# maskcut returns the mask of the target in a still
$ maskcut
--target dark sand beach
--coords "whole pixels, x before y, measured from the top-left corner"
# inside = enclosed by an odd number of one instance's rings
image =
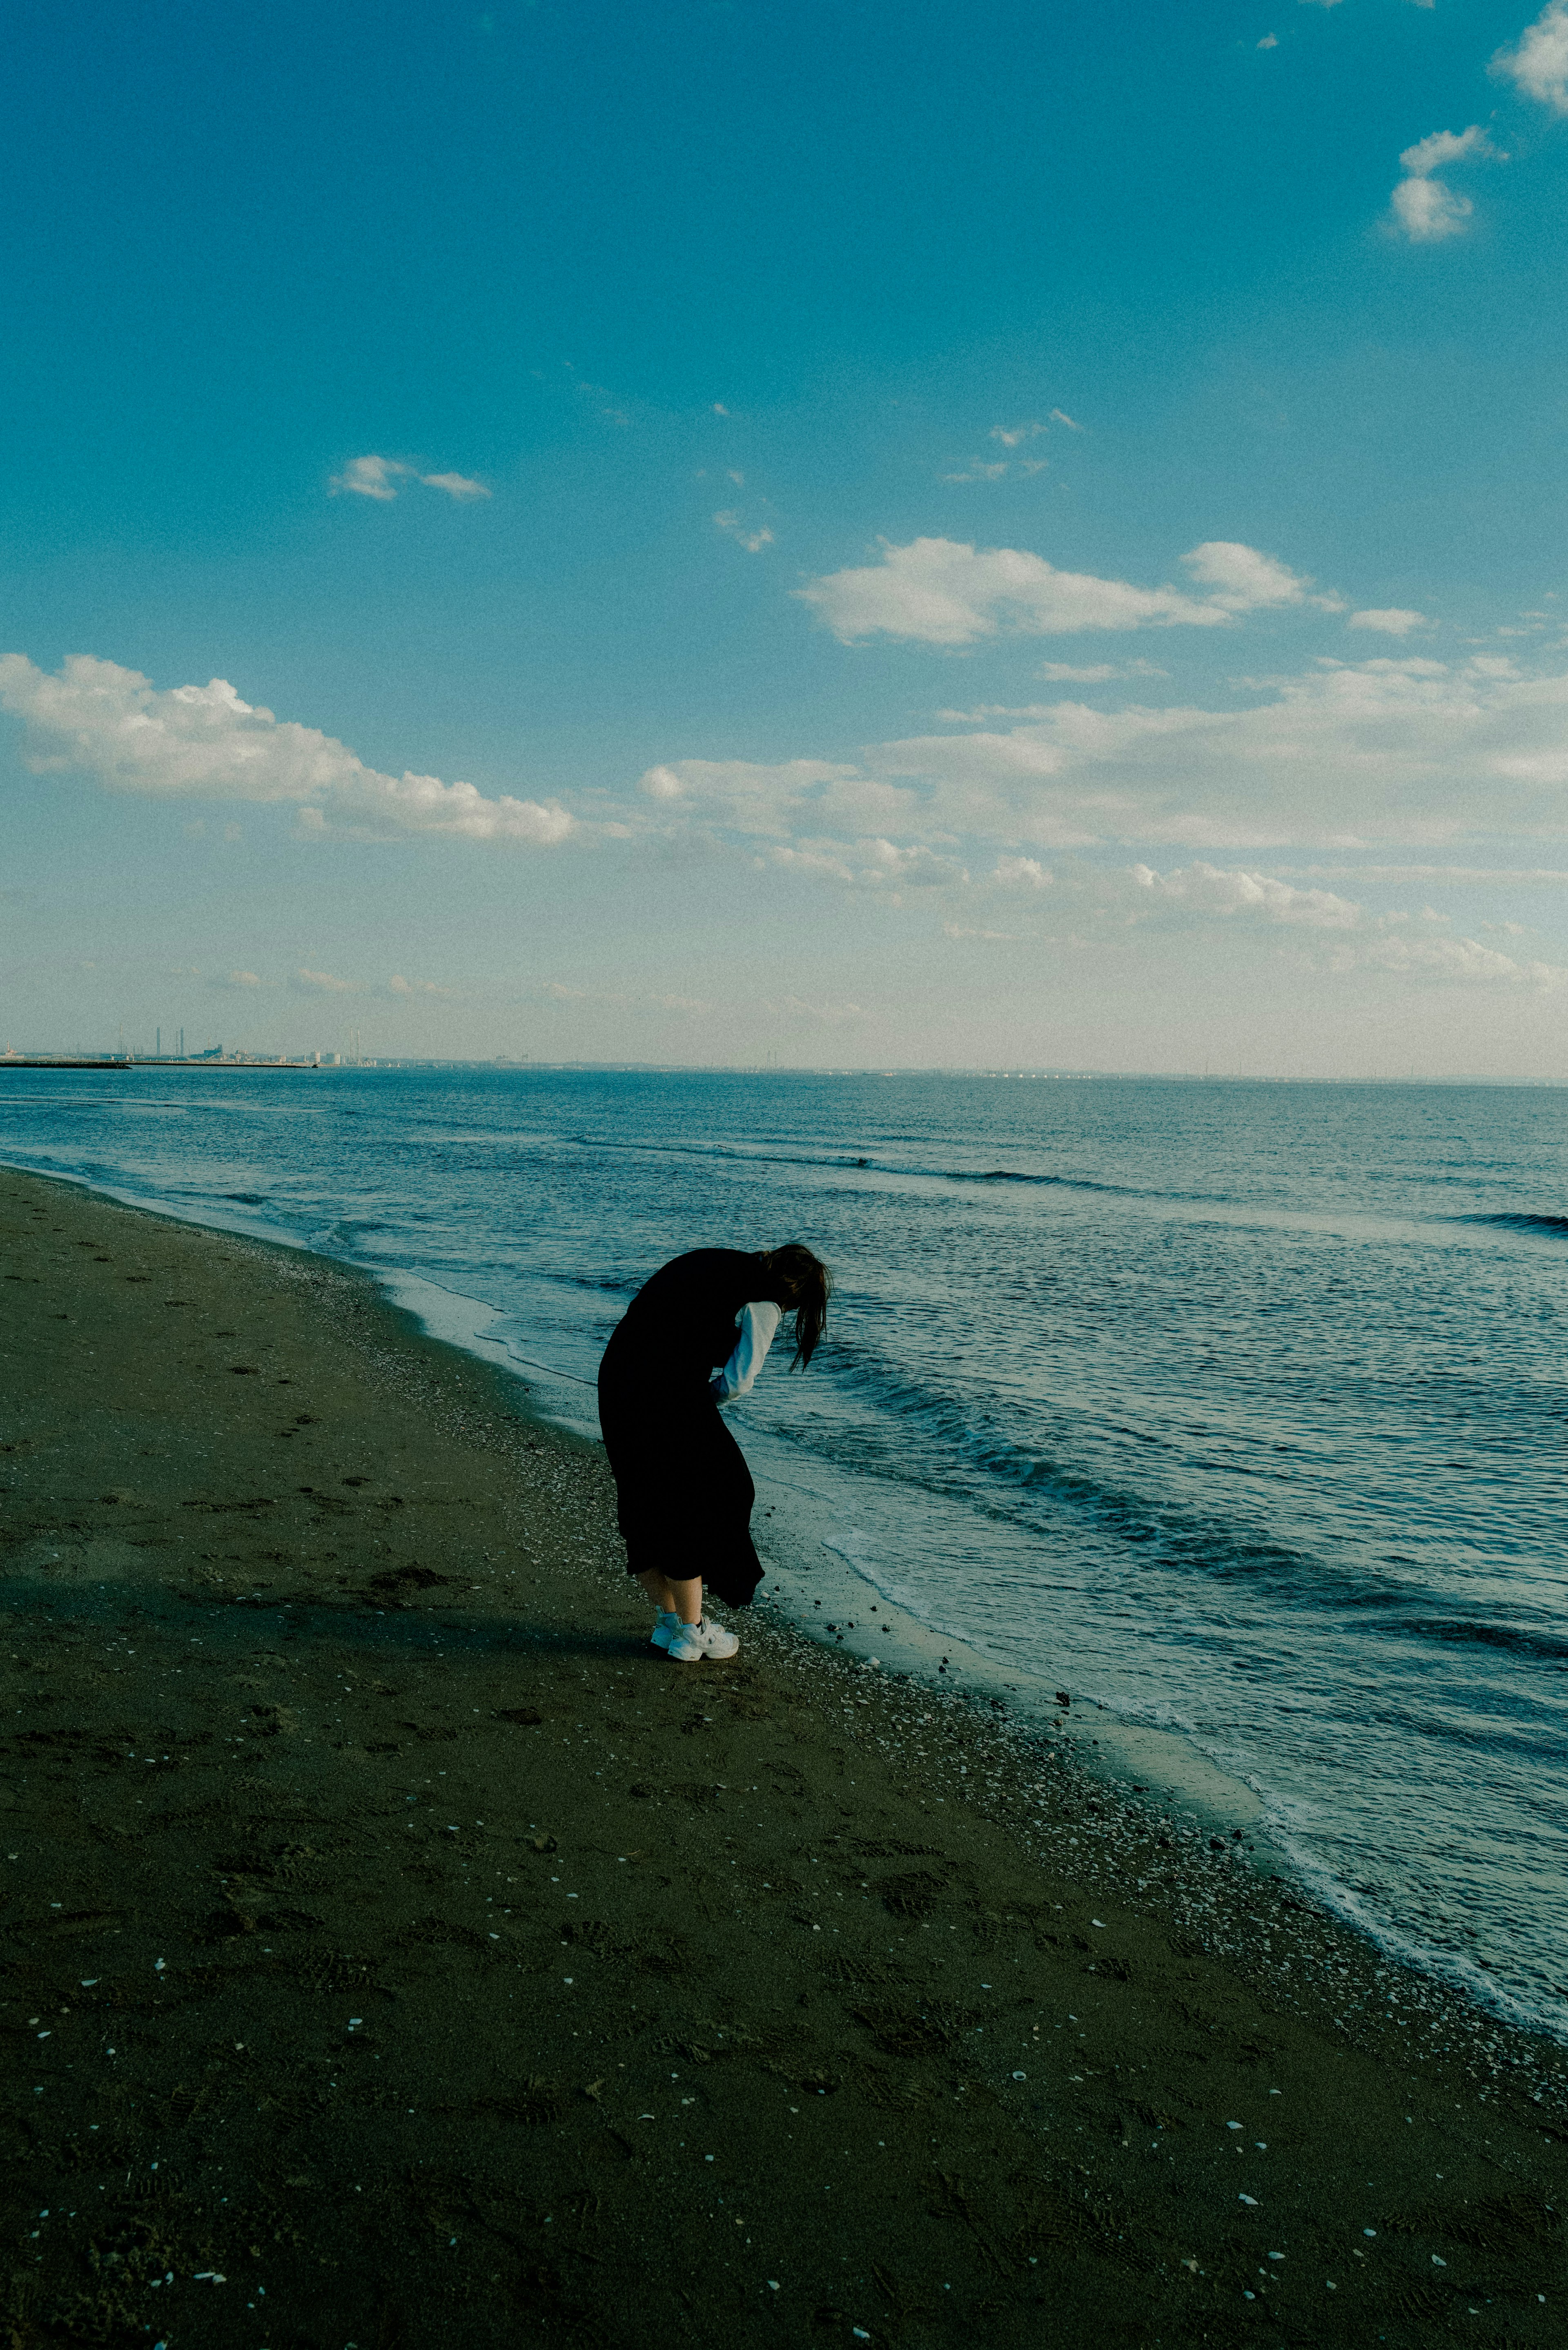
[[[358,1275],[318,1259],[175,1224],[67,1186],[0,1171],[0,1568],[6,1616],[0,1669],[5,2343],[393,2350],[430,2345],[791,2343],[1556,2345],[1563,2339],[1568,2074],[1562,2054],[1386,1960],[1228,1839],[1184,1830],[1158,1791],[1104,1784],[1084,1734],[1041,1731],[815,1647],[756,1610],[732,1665],[677,1668],[647,1648],[647,1609],[621,1569],[603,1455],[530,1419],[516,1383],[424,1338]]]

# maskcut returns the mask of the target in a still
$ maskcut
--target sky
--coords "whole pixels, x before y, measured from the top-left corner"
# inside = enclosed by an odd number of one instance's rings
[[[659,0],[143,6],[16,2],[0,101],[0,1049],[189,1047],[716,1065],[1091,1067],[1334,1077],[1466,1075],[1568,1081],[1568,0]]]

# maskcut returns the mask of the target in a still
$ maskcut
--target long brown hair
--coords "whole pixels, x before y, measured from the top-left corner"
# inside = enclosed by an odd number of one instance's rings
[[[795,1348],[791,1368],[803,1368],[808,1364],[821,1338],[834,1284],[830,1268],[801,1243],[791,1243],[771,1251],[759,1252],[759,1259],[770,1277],[771,1295],[785,1312],[794,1312]]]

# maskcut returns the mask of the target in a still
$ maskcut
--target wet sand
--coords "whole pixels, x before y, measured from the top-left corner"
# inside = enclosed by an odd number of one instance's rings
[[[649,1648],[642,1598],[622,1574],[603,1455],[530,1420],[517,1383],[428,1340],[352,1272],[0,1170],[0,1659],[4,2276],[6,2350],[63,2343],[406,2350],[415,2345],[919,2343],[1556,2345],[1563,2336],[1568,2074],[1560,2048],[1507,2029],[1363,1944],[1230,1840],[1184,1831],[1155,1791],[1107,1786],[1083,1742],[856,1664],[753,1610],[732,1665],[678,1668]]]

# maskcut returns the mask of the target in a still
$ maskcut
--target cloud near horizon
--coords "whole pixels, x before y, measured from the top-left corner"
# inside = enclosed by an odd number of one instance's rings
[[[1109,711],[1068,699],[1038,706],[1008,728],[963,722],[954,730],[869,745],[854,764],[808,757],[777,764],[675,759],[648,772],[641,789],[668,820],[745,840],[810,841],[813,858],[854,867],[857,842],[878,839],[968,858],[980,841],[1012,851],[1168,843],[1199,849],[1438,844],[1491,836],[1552,838],[1568,836],[1568,676],[1501,674],[1490,655],[1457,667],[1403,652],[1353,663],[1322,661],[1304,673],[1255,682],[1251,706],[1227,710],[1130,703]]]
[[[1106,710],[1067,697],[1015,712],[952,712],[947,730],[866,746],[855,759],[669,760],[646,771],[638,790],[579,820],[566,808],[481,795],[430,778],[378,775],[332,738],[248,707],[223,683],[160,693],[135,672],[80,656],[51,679],[18,654],[0,660],[0,703],[27,724],[26,762],[36,774],[83,774],[120,793],[282,804],[319,830],[373,839],[421,836],[546,846],[574,834],[599,849],[687,840],[775,875],[904,904],[933,903],[961,930],[985,935],[988,903],[1039,937],[1082,918],[1108,943],[1116,927],[1200,925],[1308,942],[1323,971],[1378,970],[1462,983],[1557,989],[1559,967],[1443,935],[1437,919],[1369,913],[1335,891],[1253,871],[1216,852],[1436,847],[1466,842],[1568,839],[1568,672],[1532,677],[1491,653],[1452,666],[1404,650],[1353,663],[1321,660],[1306,672],[1253,681],[1244,707],[1133,703]],[[235,992],[280,983],[294,995],[435,997],[437,983],[357,981],[304,965],[275,983],[238,969],[212,983]],[[1192,853],[1170,872],[1105,863],[1117,848],[1147,858],[1164,845]],[[1385,868],[1388,881],[1440,882],[1447,868]],[[1515,851],[1498,858],[1500,883],[1520,870]],[[1487,868],[1470,863],[1465,878],[1484,884]]]
[[[277,720],[271,711],[245,703],[223,680],[160,691],[140,673],[88,655],[70,656],[55,675],[43,672],[21,653],[0,656],[0,708],[21,719],[26,729],[25,760],[31,772],[90,774],[109,789],[158,797],[296,805],[301,831],[375,838],[432,836],[540,847],[556,846],[576,829],[576,820],[562,807],[504,795],[490,800],[471,785],[407,773],[398,778],[369,768],[343,743],[312,727]]]
[[[1012,548],[985,549],[941,538],[920,538],[900,547],[885,542],[880,563],[839,570],[794,591],[845,644],[878,635],[939,646],[963,646],[1002,632],[1044,635],[1153,627],[1224,627],[1249,611],[1314,602],[1330,609],[1344,608],[1339,598],[1309,596],[1310,583],[1271,556],[1235,542],[1206,541],[1181,558],[1196,584],[1211,591],[1202,598],[1168,587],[1148,590],[1126,582],[1058,569],[1035,553]]]

